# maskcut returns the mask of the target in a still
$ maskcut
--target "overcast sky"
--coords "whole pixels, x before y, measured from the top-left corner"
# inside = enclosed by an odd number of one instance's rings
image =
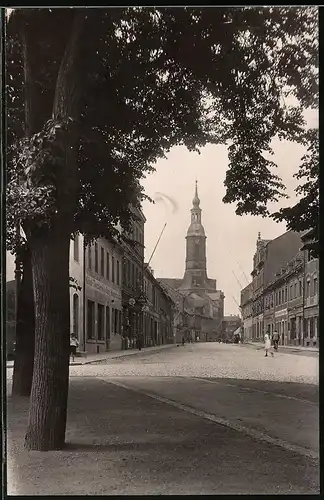
[[[157,162],[155,172],[147,176],[143,183],[147,194],[154,199],[155,192],[162,192],[176,201],[178,209],[171,215],[171,208],[161,201],[156,203],[144,202],[143,209],[147,220],[145,228],[145,259],[149,259],[166,220],[167,225],[150,263],[156,277],[169,278],[183,278],[185,263],[185,237],[190,221],[190,210],[194,193],[194,184],[197,177],[202,219],[207,238],[207,276],[217,280],[217,288],[223,290],[225,297],[225,314],[239,314],[240,293],[241,287],[247,286],[252,268],[252,261],[256,246],[257,235],[260,230],[263,239],[273,239],[286,231],[286,224],[276,223],[272,220],[253,216],[235,216],[235,204],[225,204],[221,201],[225,193],[224,181],[228,164],[227,150],[225,146],[209,145],[202,149],[200,154],[189,152],[183,147],[177,147],[171,150],[166,159]],[[275,209],[293,204],[296,199],[294,192],[297,182],[293,176],[305,151],[304,147],[284,141],[275,140],[273,144],[275,154],[272,160],[278,164],[278,173],[283,179],[290,199],[280,201],[277,208],[273,203],[270,207]],[[317,121],[317,113],[309,113],[307,116],[309,125],[314,125]]]

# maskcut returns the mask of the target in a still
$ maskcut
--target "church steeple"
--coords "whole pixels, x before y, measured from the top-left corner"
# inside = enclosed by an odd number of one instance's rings
[[[200,202],[200,198],[199,200],[198,194],[197,179],[195,182],[195,195],[192,202],[193,204],[193,208],[199,208]]]
[[[201,224],[201,215],[200,200],[198,196],[198,194],[197,179],[195,182],[195,192],[194,197],[192,201],[191,216],[191,224],[188,230],[187,236],[190,232],[194,231],[195,236],[196,235],[200,234],[204,236],[205,234],[203,226]]]
[[[195,184],[195,188],[194,197],[192,201],[191,216],[191,223],[188,229],[186,239],[186,253],[185,274],[180,289],[185,290],[208,290],[211,286],[207,277],[206,250],[206,237],[204,228],[201,221],[201,215],[200,200],[198,194],[198,184],[196,179]],[[213,279],[213,290],[216,285]]]

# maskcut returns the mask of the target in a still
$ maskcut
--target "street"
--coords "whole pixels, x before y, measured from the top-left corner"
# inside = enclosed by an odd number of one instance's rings
[[[28,410],[27,402],[8,400],[8,494],[213,494],[258,494],[319,493],[318,353],[279,351],[274,358],[265,358],[263,351],[250,346],[212,343],[201,343],[175,347],[163,351],[138,354],[119,359],[110,359],[105,362],[70,367],[70,387],[66,450],[58,452],[26,452],[22,447]]]

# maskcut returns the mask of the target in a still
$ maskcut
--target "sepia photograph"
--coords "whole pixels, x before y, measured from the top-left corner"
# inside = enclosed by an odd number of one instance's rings
[[[6,495],[10,496],[229,495],[303,495],[320,493],[319,363],[319,6],[164,6],[90,7],[32,7],[2,8],[3,152],[4,257],[2,266],[4,380],[3,415]]]

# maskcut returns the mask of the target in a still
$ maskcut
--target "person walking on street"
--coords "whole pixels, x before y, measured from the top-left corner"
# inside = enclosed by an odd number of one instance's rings
[[[270,351],[271,348],[271,343],[270,338],[268,334],[269,333],[266,333],[264,338],[265,342],[265,357],[269,356],[268,355],[269,350],[271,353],[272,357],[274,355],[272,351]]]
[[[279,338],[279,333],[275,330],[273,333],[272,337],[272,341],[275,352],[276,351],[278,350]]]
[[[182,336],[182,340],[181,340],[183,347],[185,343],[185,341],[184,336]]]
[[[142,342],[141,335],[138,335],[137,338],[137,346],[139,350],[140,352],[142,348]]]
[[[70,355],[72,358],[73,363],[75,358],[76,352],[76,350],[79,345],[79,344],[78,340],[74,334],[75,333],[71,333],[70,336]]]

